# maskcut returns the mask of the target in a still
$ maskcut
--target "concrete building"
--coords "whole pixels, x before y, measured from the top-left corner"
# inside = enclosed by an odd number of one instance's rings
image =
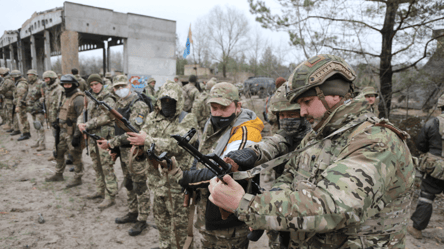
[[[172,80],[176,71],[175,55],[176,21],[130,13],[121,13],[108,9],[89,6],[64,1],[63,7],[56,8],[41,12],[36,12],[27,20],[23,23],[22,27],[16,30],[5,31],[0,40],[0,65],[12,69],[18,69],[23,73],[32,68],[37,70],[40,76],[45,71],[51,69],[51,56],[62,56],[62,74],[71,73],[71,68],[79,68],[79,52],[99,49],[103,49],[103,71],[109,71],[110,67],[109,58],[110,46],[123,46],[123,72],[130,77],[134,75],[150,77],[154,77],[158,83],[163,84],[167,78]]]
[[[203,76],[207,76],[211,74],[211,70],[208,68],[203,68],[199,66],[201,65],[195,64],[184,65],[184,75],[192,75]]]

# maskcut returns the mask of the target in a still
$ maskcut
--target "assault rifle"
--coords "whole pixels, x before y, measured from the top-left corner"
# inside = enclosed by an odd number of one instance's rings
[[[57,123],[54,128],[56,132],[55,136],[55,140],[56,150],[54,156],[56,158],[57,158],[58,150],[58,145],[60,142],[60,132],[61,130],[59,124],[58,126],[59,120],[57,117],[56,123]]]
[[[225,185],[226,183],[223,179],[223,177],[231,172],[232,166],[224,161],[217,155],[215,153],[211,153],[207,155],[204,155],[200,152],[193,146],[189,143],[192,138],[196,133],[196,129],[192,127],[184,136],[176,135],[171,135],[178,143],[178,145],[184,149],[194,157],[197,161],[201,163],[217,176]],[[264,230],[254,230],[247,235],[248,239],[252,241],[257,241],[263,234]],[[220,208],[221,215],[222,219],[227,219],[231,213]],[[255,192],[260,194],[260,187],[255,183],[252,180],[251,183],[255,184],[257,189]]]
[[[95,141],[100,140],[106,140],[106,139],[95,134],[90,133],[86,130],[84,130],[83,133],[85,136],[89,137]],[[120,155],[120,151],[118,147],[114,148],[109,148],[112,154],[116,154],[117,155],[116,157],[112,157],[113,161],[116,161],[117,157],[121,156]],[[98,150],[97,146],[96,149]],[[98,152],[99,151],[95,152],[98,153]]]

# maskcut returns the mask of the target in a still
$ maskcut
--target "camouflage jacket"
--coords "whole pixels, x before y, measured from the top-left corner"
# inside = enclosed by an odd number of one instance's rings
[[[155,88],[149,84],[144,88],[144,90],[145,94],[151,99],[152,99],[153,103],[154,101],[155,103],[157,98]]]
[[[211,114],[211,112],[210,105],[206,103],[206,102],[209,97],[209,93],[205,91],[197,98],[193,104],[191,112],[196,116],[198,124],[201,130],[203,130],[204,126]]]
[[[78,89],[82,91],[83,92],[89,89],[89,87],[84,79],[78,74],[76,75],[74,75],[76,79],[79,83],[79,85]]]
[[[135,93],[130,93],[130,95],[123,99],[118,98],[115,104],[115,109],[117,110],[125,108],[130,108],[130,115],[128,119],[133,127],[134,127],[140,131],[142,127],[149,112],[149,109],[146,103],[142,101],[135,101],[138,99],[138,95]],[[126,147],[131,147],[130,142],[127,140],[128,136],[125,132],[124,134],[118,135],[116,134],[109,142],[110,147],[112,148],[125,146]]]
[[[42,90],[44,94],[44,90],[45,92],[44,86],[44,82],[38,79],[37,79],[33,81],[29,81],[28,88],[28,94],[26,100],[27,107],[27,111],[33,113],[38,113],[42,112],[42,106],[40,102],[40,100],[42,96]]]
[[[114,117],[106,110],[102,109],[100,105],[97,105],[94,101],[90,100],[86,96],[84,97],[88,99],[87,110],[88,115],[87,116],[86,128],[88,133],[92,133],[102,137],[108,139],[114,136]],[[112,108],[114,108],[116,101],[116,97],[109,90],[102,87],[102,91],[97,94],[91,91],[91,93],[97,100],[102,101],[109,105]],[[77,122],[79,124],[84,122],[84,115],[79,115]]]
[[[15,82],[16,87],[13,93],[14,99],[13,101],[14,105],[15,105],[20,108],[25,108],[26,106],[26,99],[28,92],[28,81],[24,78],[23,77],[19,79]]]
[[[189,83],[183,87],[184,106],[184,111],[189,112],[191,111],[193,104],[193,103],[199,95],[199,90],[191,83]]]
[[[45,96],[45,102],[47,110],[47,116],[50,123],[54,122],[57,119],[60,108],[60,107],[64,93],[64,89],[60,84],[58,78],[54,83],[49,86],[46,87]]]
[[[11,76],[7,75],[9,76],[4,77],[3,83],[1,84],[0,89],[0,94],[4,96],[7,99],[12,100],[13,98],[13,92],[14,92],[16,87],[13,80],[12,80]]]
[[[311,144],[316,144],[291,158],[287,164],[283,174],[272,187],[278,191],[268,192],[255,196],[245,194],[236,212],[239,218],[255,229],[289,231],[291,239],[290,248],[321,248],[329,246],[333,248],[379,248],[383,247],[396,248],[404,248],[406,227],[414,177],[414,167],[408,147],[400,137],[409,135],[398,130],[386,128],[369,110],[367,102],[362,100],[351,100],[336,109],[327,119],[324,125],[316,134],[313,130],[302,141],[301,148]],[[269,145],[264,144],[256,150],[261,160],[266,161],[277,156],[282,145],[278,145],[271,140]]]
[[[147,133],[147,137],[145,141],[145,150],[149,149],[152,143],[155,143],[155,153],[158,155],[163,152],[167,152],[167,156],[170,157],[174,156],[179,165],[182,170],[189,170],[193,161],[193,157],[178,145],[176,140],[174,140],[170,135],[177,134],[183,135],[192,128],[197,126],[196,118],[193,114],[189,113],[179,122],[179,116],[182,112],[184,100],[183,99],[182,88],[173,82],[169,81],[159,89],[159,97],[168,96],[176,100],[176,112],[174,117],[167,118],[161,114],[159,108],[149,114],[142,128],[143,131]],[[167,196],[168,186],[166,183],[166,177],[160,174],[159,170],[149,161],[148,162],[149,166],[147,168],[148,174],[147,182],[149,189],[159,196]],[[178,183],[170,180],[171,192],[174,193],[182,193],[182,188]],[[160,107],[160,100],[157,101],[157,106]]]

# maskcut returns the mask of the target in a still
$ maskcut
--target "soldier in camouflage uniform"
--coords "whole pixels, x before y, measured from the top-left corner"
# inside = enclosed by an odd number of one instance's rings
[[[181,87],[183,87],[183,85],[179,78],[179,76],[175,76],[174,78],[174,82],[176,83]]]
[[[149,78],[147,82],[147,86],[144,88],[143,92],[154,102],[156,102],[157,95],[155,90],[155,86],[156,82],[154,78]]]
[[[5,101],[5,97],[0,93],[0,116],[2,120],[2,123],[1,121],[0,126],[5,125],[7,122],[7,117]],[[4,81],[3,77],[0,76],[0,87],[0,89]],[[4,69],[0,67],[0,75],[1,75],[4,70]]]
[[[214,153],[222,158],[231,151],[241,149],[250,144],[258,142],[262,139],[261,132],[264,127],[263,123],[256,115],[253,111],[241,108],[241,102],[239,102],[239,96],[237,87],[230,83],[223,82],[215,85],[210,92],[210,96],[207,102],[211,107],[211,116],[208,120],[205,126],[199,151],[204,154]],[[196,167],[200,170],[183,171],[183,177],[178,182],[185,188],[199,188],[199,192],[200,200],[197,204],[197,221],[195,225],[202,235],[202,248],[248,248],[249,242],[247,238],[249,231],[247,225],[232,214],[225,219],[222,219],[222,215],[218,207],[208,201],[207,181],[215,176],[212,172],[199,163]],[[239,171],[248,170],[248,167],[238,167]],[[246,187],[248,183],[243,180],[242,185]],[[202,183],[198,185],[189,185],[189,183]]]
[[[133,160],[130,166],[130,158],[133,156],[131,151],[132,147],[128,139],[129,137],[124,130],[116,126],[115,131],[115,137],[109,140],[98,140],[99,147],[103,149],[116,148],[120,149],[121,166],[124,176],[124,186],[127,190],[127,200],[129,212],[122,217],[116,218],[115,221],[117,224],[132,223],[136,223],[128,232],[130,236],[138,236],[147,226],[146,221],[149,215],[150,209],[150,193],[146,184],[147,177],[145,160]],[[115,109],[130,122],[133,127],[140,130],[149,112],[148,105],[143,101],[139,97],[136,92],[131,92],[131,85],[125,75],[115,76],[113,85],[114,91],[119,97],[115,105]]]
[[[95,193],[87,195],[87,199],[106,198],[103,202],[97,207],[102,210],[115,204],[115,197],[117,193],[117,180],[114,171],[114,163],[108,151],[99,149],[94,139],[90,138],[88,140],[90,156],[93,162],[93,168],[96,174],[96,189]],[[89,134],[95,134],[106,139],[111,139],[114,135],[114,118],[109,112],[104,110],[93,101],[89,101],[87,108],[88,117],[85,124],[84,116],[80,115],[77,120],[79,130],[82,132],[86,130]],[[116,98],[111,89],[105,89],[101,77],[97,74],[91,74],[87,81],[92,90],[91,93],[97,100],[102,101],[114,108]]]
[[[136,145],[145,145],[145,150],[149,149],[152,143],[155,143],[155,151],[157,155],[163,152],[167,152],[169,157],[174,156],[179,165],[182,170],[187,170],[191,167],[193,160],[192,156],[184,151],[171,136],[171,134],[184,134],[192,128],[197,126],[196,118],[193,114],[182,111],[184,102],[183,97],[182,88],[172,81],[168,81],[159,89],[156,110],[149,114],[142,128],[141,134],[128,133],[134,136],[129,140]],[[160,248],[177,248],[176,243],[176,238],[181,249],[187,237],[188,208],[183,207],[183,196],[181,186],[175,181],[171,180],[167,183],[167,172],[162,172],[148,159],[147,171],[148,173],[148,186],[150,190],[154,192],[154,198],[153,213],[160,236],[159,240]],[[169,196],[170,191],[171,199]]]
[[[368,102],[370,106],[373,113],[378,117],[379,115],[379,113],[377,101],[378,94],[374,87],[365,87],[362,91],[362,93],[360,94],[364,95],[365,98]]]
[[[40,100],[43,96],[45,90],[44,83],[39,78],[38,80],[38,75],[36,70],[31,69],[27,71],[29,85],[28,86],[28,94],[26,99],[27,111],[32,115],[34,128],[36,129],[37,135],[37,139],[36,144],[31,146],[31,148],[37,148],[36,151],[41,151],[46,149],[45,140],[45,133],[44,124],[45,120],[43,112],[43,108],[42,104]]]
[[[57,119],[60,108],[61,102],[63,97],[64,89],[60,84],[57,74],[53,71],[45,71],[42,77],[46,84],[46,90],[44,96],[41,100],[42,104],[44,101],[47,109],[47,122],[53,124]],[[54,137],[56,136],[56,132],[55,128],[51,126],[51,130]],[[53,149],[53,154],[55,155],[56,147],[55,143]],[[52,156],[47,160],[55,160],[55,156]]]
[[[194,102],[197,98],[199,95],[199,91],[196,87],[195,84],[197,84],[197,78],[195,75],[191,75],[189,78],[189,83],[184,86],[183,85],[184,105],[184,109],[182,109],[186,112],[191,112],[192,107]]]
[[[211,112],[210,111],[210,107],[207,103],[207,101],[209,97],[209,93],[211,89],[216,83],[215,81],[210,81],[206,84],[206,88],[204,92],[197,98],[193,104],[192,111],[192,113],[196,116],[198,124],[199,127],[201,131],[203,131],[205,124],[210,116]]]
[[[13,93],[14,98],[13,102],[15,106],[15,113],[17,113],[21,123],[22,127],[22,135],[18,139],[18,141],[29,139],[31,137],[30,132],[30,126],[27,118],[26,109],[26,99],[28,92],[28,83],[25,78],[21,76],[21,72],[18,70],[13,70],[11,73],[11,77],[14,79],[16,87]],[[12,136],[20,134],[20,131],[16,128],[18,128],[18,123],[14,124],[15,130],[11,134]],[[17,119],[14,119],[14,122],[17,122]]]
[[[75,78],[79,84],[79,85],[78,89],[83,92],[89,89],[89,88],[86,82],[79,74],[79,73],[78,69],[74,68],[72,70],[71,68],[72,76],[73,74]]]
[[[71,181],[67,183],[66,188],[77,186],[82,184],[83,168],[82,153],[84,142],[80,130],[78,129],[77,122],[78,117],[83,113],[84,101],[84,93],[78,89],[79,84],[73,75],[68,74],[61,77],[60,83],[64,89],[64,94],[58,117],[55,122],[52,123],[53,128],[60,127],[60,140],[57,145],[56,162],[57,160],[56,173],[51,177],[44,180],[48,182],[57,181],[64,181],[63,175],[66,165],[64,155],[69,152],[73,156],[74,172],[75,172],[74,177]]]
[[[283,174],[273,186],[273,190],[256,195],[244,194],[242,188],[229,176],[223,177],[228,186],[216,180],[212,180],[209,189],[211,193],[210,200],[220,207],[234,212],[238,218],[254,229],[270,229],[290,232],[289,248],[405,248],[406,228],[414,178],[414,167],[411,155],[405,142],[408,134],[397,129],[385,120],[380,120],[369,111],[368,102],[361,98],[351,99],[353,81],[356,77],[352,68],[341,58],[331,55],[319,55],[309,59],[298,66],[288,80],[290,87],[286,97],[293,103],[298,102],[301,106],[301,115],[308,118],[315,128],[302,141],[300,147],[305,149],[291,153],[278,160],[267,164],[273,166],[288,161]],[[247,148],[242,158],[237,158],[237,164],[264,162],[276,156],[284,144],[277,142],[255,148],[252,154]],[[239,173],[232,176],[238,179]]]
[[[15,86],[14,82],[9,74],[9,69],[7,68],[0,68],[0,75],[3,79],[3,81],[0,87],[0,94],[4,96],[3,101],[3,107],[6,119],[5,118],[6,125],[3,126],[3,130],[4,129],[8,132],[12,132],[16,129],[13,127],[13,120],[16,118],[12,116],[13,112],[13,93],[15,90]],[[18,127],[16,128],[18,131]]]
[[[270,101],[274,93],[271,96],[267,97],[265,102],[264,119],[272,126],[271,129],[271,133],[273,134],[277,132],[279,128],[278,127],[278,120],[276,116],[273,112],[269,110],[270,106]],[[277,91],[281,85],[285,83],[287,81],[282,77],[278,77],[275,82],[276,90],[274,91]]]
[[[104,86],[110,86],[108,87],[112,88],[112,76],[111,72],[106,72],[105,74],[105,78],[103,80]]]

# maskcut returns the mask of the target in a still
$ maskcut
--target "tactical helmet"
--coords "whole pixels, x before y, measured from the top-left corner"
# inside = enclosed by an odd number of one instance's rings
[[[79,86],[79,83],[74,76],[75,75],[69,74],[65,74],[67,75],[62,75],[61,79],[60,80],[60,84],[62,85],[66,83],[68,83],[75,84],[73,85]]]
[[[374,87],[366,87],[362,90],[362,94],[365,96],[366,95],[372,95],[372,94],[376,96],[378,96],[378,94]]]
[[[290,91],[287,94],[288,99],[292,102],[296,102],[300,96],[308,91],[317,91],[316,87],[323,85],[326,81],[328,79],[337,74],[351,85],[353,80],[357,77],[354,71],[345,60],[337,56],[325,54],[317,55],[298,65],[288,79]]]
[[[286,83],[283,84],[283,85],[276,90],[275,94],[271,97],[270,102],[270,108],[269,110],[273,113],[275,113],[285,111],[293,111],[300,110],[300,105],[296,103],[291,103],[286,97]]]
[[[15,70],[11,71],[10,75],[12,78],[16,78],[21,77],[21,72],[18,70]]]
[[[49,70],[44,72],[42,77],[44,78],[42,79],[48,78],[55,79],[57,78],[57,74],[53,71]]]
[[[212,88],[216,83],[215,81],[211,80],[207,82],[205,89],[208,91],[210,91]]]
[[[444,94],[440,96],[438,100],[437,107],[438,108],[444,107]]]
[[[9,72],[9,68],[5,68],[1,67],[0,70],[0,75],[3,75],[8,73]]]
[[[106,78],[112,78],[112,76],[111,72],[106,72],[105,75]]]
[[[32,74],[34,75],[38,75],[37,71],[33,69],[29,69],[27,72],[27,75]]]
[[[232,84],[230,83],[225,82],[221,82],[214,85],[211,90],[209,95],[210,95],[207,101],[207,103],[215,103],[219,104],[223,106],[228,106],[234,101],[239,101],[239,97],[238,88]]]

